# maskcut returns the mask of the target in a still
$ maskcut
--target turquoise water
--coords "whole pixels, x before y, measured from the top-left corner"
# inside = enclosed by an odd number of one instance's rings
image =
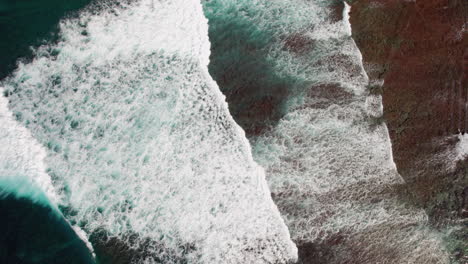
[[[222,92],[227,98],[230,111],[238,124],[245,130],[248,135],[256,135],[266,131],[277,123],[280,118],[286,113],[286,102],[289,96],[294,93],[295,86],[304,85],[304,81],[296,76],[289,74],[285,74],[278,70],[280,62],[271,54],[279,37],[278,29],[285,26],[284,20],[290,19],[289,23],[297,22],[289,17],[282,17],[281,8],[272,3],[257,1],[234,0],[236,1],[203,1],[205,14],[209,22],[209,35],[211,46],[211,52],[209,70],[211,75],[217,82]],[[263,22],[265,18],[271,19],[268,24]]]
[[[210,73],[217,82],[230,103],[230,111],[240,125],[250,134],[262,132],[268,125],[273,125],[284,113],[282,106],[288,95],[288,89],[291,81],[276,74],[274,66],[275,61],[267,57],[268,47],[273,40],[273,29],[263,28],[253,23],[256,10],[250,10],[253,16],[246,16],[242,13],[243,9],[236,5],[228,5],[220,1],[206,1],[205,6],[205,13],[209,21],[209,33],[211,44]],[[245,10],[249,9],[249,5],[245,2]],[[230,9],[230,13],[225,9]]]
[[[0,181],[0,210],[1,214],[0,221],[0,263],[44,264],[49,263],[91,264],[95,262],[93,257],[83,241],[78,237],[70,225],[56,208],[48,202],[44,194],[16,176],[16,182],[10,182]]]

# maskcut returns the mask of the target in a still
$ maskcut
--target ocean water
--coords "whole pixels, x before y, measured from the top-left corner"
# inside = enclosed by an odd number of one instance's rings
[[[66,1],[56,0],[23,0],[19,1],[11,0],[0,0],[0,32],[1,36],[0,47],[0,79],[3,78],[14,69],[18,58],[25,60],[31,59],[33,54],[30,48],[32,46],[36,47],[42,43],[55,40],[57,36],[57,26],[60,20],[65,17],[74,16],[80,8],[92,1],[88,0],[70,0]]]
[[[252,132],[249,136],[255,160],[266,170],[266,178],[274,199],[289,229],[292,238],[299,248],[300,263],[448,263],[449,259],[440,234],[430,229],[424,211],[401,200],[399,194],[403,189],[404,182],[397,172],[392,156],[389,135],[382,117],[383,111],[381,95],[374,88],[363,68],[361,55],[351,36],[351,26],[348,21],[350,7],[337,1],[281,1],[205,0],[205,13],[209,21],[212,46],[210,72],[221,88],[235,104],[230,106],[234,117],[247,131],[257,123],[256,117],[250,118],[251,104],[256,111],[266,108],[273,114],[267,117],[274,121],[264,123],[263,133]],[[272,97],[271,104],[265,104],[263,99]],[[280,99],[274,98],[280,89]]]
[[[425,212],[400,200],[398,193],[403,182],[393,163],[388,131],[382,120],[381,96],[374,91],[362,66],[362,57],[351,37],[351,28],[347,20],[349,8],[338,1],[313,0],[271,1],[249,0],[169,0],[101,1],[1,2],[2,32],[10,38],[2,43],[2,72],[0,106],[0,205],[9,217],[1,227],[17,223],[5,244],[15,238],[19,247],[2,251],[6,263],[16,263],[20,257],[27,263],[213,263],[321,263],[352,263],[358,259],[363,263],[448,263],[448,258],[439,234],[428,228]],[[32,243],[23,238],[34,232]],[[52,252],[44,257],[37,252]]]
[[[263,169],[253,161],[250,146],[242,130],[230,116],[224,97],[208,73],[210,47],[207,21],[203,14],[200,2],[191,0],[169,1],[155,1],[147,0],[116,4],[108,2],[97,3],[82,11],[77,18],[66,19],[61,22],[58,42],[38,47],[31,62],[20,62],[16,71],[1,82],[11,111],[17,119],[45,149],[44,167],[56,191],[57,203],[70,223],[85,232],[96,251],[98,261],[116,263],[268,263],[296,261],[297,250],[270,194]],[[123,250],[119,256],[111,255]]]
[[[23,188],[32,189],[28,181],[22,182],[21,178],[16,177],[7,181],[14,181],[14,191],[9,188],[4,188],[6,183],[5,179],[0,179],[0,210],[2,213],[2,217],[0,221],[0,230],[1,234],[0,243],[0,263],[25,263],[29,264],[38,263],[95,263],[94,257],[85,243],[77,234],[64,217],[55,209],[54,205],[46,205],[33,199],[43,194],[39,193],[33,198],[28,196],[24,193],[20,196],[17,195],[17,190]],[[36,192],[42,192],[38,188]]]
[[[69,223],[63,216],[57,207],[56,193],[47,174],[42,160],[45,156],[45,152],[26,129],[18,124],[11,112],[8,111],[6,98],[0,96],[0,211],[2,216],[0,220],[0,263],[95,263],[91,252]]]

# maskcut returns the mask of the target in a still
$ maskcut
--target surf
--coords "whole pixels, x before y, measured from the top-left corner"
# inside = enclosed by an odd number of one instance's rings
[[[71,223],[78,226],[87,233],[100,260],[99,253],[113,252],[112,245],[121,245],[127,252],[125,257],[132,263],[151,262],[178,263],[215,263],[288,262],[297,259],[297,250],[271,197],[262,168],[253,161],[249,144],[242,130],[230,116],[224,97],[208,73],[210,47],[207,22],[198,1],[144,1],[126,3],[93,5],[77,18],[61,21],[59,42],[37,48],[32,63],[20,63],[17,70],[3,82],[11,111],[21,115],[21,122],[47,150],[44,161],[59,198],[58,203]]]

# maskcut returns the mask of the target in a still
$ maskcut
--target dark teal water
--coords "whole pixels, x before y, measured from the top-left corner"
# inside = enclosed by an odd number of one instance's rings
[[[52,41],[56,36],[58,23],[61,18],[74,15],[75,11],[83,7],[92,0],[0,0],[0,79],[4,78],[7,74],[15,68],[16,62],[19,58],[30,59],[32,54],[30,48],[32,46],[37,46],[46,41]]]
[[[64,263],[75,264],[90,264],[95,263],[93,257],[83,241],[77,236],[68,222],[64,219],[62,215],[49,206],[35,202],[27,198],[19,198],[0,188],[0,263],[5,264],[37,264],[41,263],[54,264]]]
[[[230,112],[238,124],[246,131],[247,135],[255,135],[263,132],[270,127],[275,125],[280,118],[286,113],[284,105],[292,87],[298,80],[289,76],[280,76],[275,68],[276,61],[268,56],[270,46],[274,39],[275,28],[258,25],[260,13],[249,1],[233,1],[232,5],[224,1],[214,0],[212,1],[203,1],[205,15],[208,19],[209,27],[209,37],[211,45],[211,51],[209,69],[210,74],[216,81],[229,103]]]

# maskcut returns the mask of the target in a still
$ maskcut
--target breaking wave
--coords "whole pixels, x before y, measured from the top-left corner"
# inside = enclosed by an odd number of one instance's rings
[[[112,256],[100,256],[101,253],[118,251],[113,247],[121,246],[129,252],[128,262],[200,263],[270,263],[294,261],[297,257],[297,250],[279,213],[271,198],[264,176],[264,171],[252,159],[250,147],[243,132],[230,116],[223,96],[207,72],[209,54],[208,27],[199,2],[190,0],[170,1],[141,0],[124,3],[103,3],[94,5],[80,14],[79,18],[61,21],[58,43],[43,46],[36,50],[32,63],[20,63],[15,73],[2,82],[11,109],[18,119],[47,150],[44,161],[57,193],[57,200],[70,222],[84,230],[95,247],[98,260],[112,262]]]
[[[429,229],[426,213],[400,198],[404,183],[393,162],[389,135],[382,117],[382,99],[376,85],[372,84],[363,68],[361,55],[351,36],[351,27],[348,21],[349,7],[340,1],[281,1],[205,0],[205,12],[210,22],[210,37],[213,47],[210,71],[226,94],[235,118],[248,131],[253,126],[249,134],[255,160],[266,169],[267,180],[275,202],[288,226],[293,240],[298,245],[300,262],[308,263],[448,263],[440,234]],[[272,122],[265,122],[259,134],[256,112],[264,119],[264,110]],[[274,97],[280,89],[281,101]]]
[[[91,253],[81,239],[76,234],[74,230],[64,218],[56,206],[56,194],[49,177],[45,172],[44,164],[42,160],[45,156],[45,152],[26,129],[18,124],[14,118],[17,114],[13,115],[7,108],[7,101],[4,97],[0,97],[0,211],[2,215],[0,219],[0,231],[2,235],[0,241],[0,263],[48,263],[60,259],[67,263],[95,263]]]
[[[64,238],[48,244],[38,238],[34,245],[66,246],[51,256],[39,256],[37,251],[27,251],[32,258],[60,258],[69,263],[93,263],[92,254],[84,245],[90,241],[98,263],[287,263],[296,261],[299,255],[299,262],[358,263],[448,263],[448,258],[439,235],[428,227],[425,213],[399,197],[404,183],[395,168],[387,129],[382,118],[382,97],[364,72],[361,55],[352,38],[348,17],[349,7],[340,1],[316,0],[272,1],[220,0],[201,1],[193,0],[139,0],[118,2],[97,1],[80,12],[77,18],[64,19],[61,23],[57,41],[35,49],[33,61],[19,63],[16,71],[0,83],[4,97],[0,97],[0,206],[29,224],[28,219],[52,219],[51,226],[60,226],[57,236]],[[466,154],[465,140],[459,146],[459,153]],[[247,132],[250,142],[234,120]],[[25,214],[33,204],[33,214]]]

